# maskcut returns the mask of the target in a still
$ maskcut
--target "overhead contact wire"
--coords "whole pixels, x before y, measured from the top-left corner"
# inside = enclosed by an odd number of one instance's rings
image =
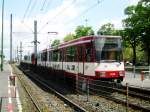
[[[60,15],[73,4],[76,0],[73,0],[68,6],[64,8],[59,12],[51,19],[46,22],[40,29],[38,32],[41,32],[42,29],[48,25],[51,20],[56,18],[56,17]]]
[[[26,9],[24,14],[22,22],[24,22],[24,20],[29,9],[31,5],[32,1],[33,0],[30,0]]]
[[[92,9],[96,7],[94,6],[96,6],[103,2],[104,0],[99,1],[99,0],[96,2],[98,3],[96,3],[83,11],[81,14],[78,14],[80,15],[65,23],[66,24],[70,24],[68,23],[75,21],[73,20],[77,20],[75,19],[80,17],[91,10]]]

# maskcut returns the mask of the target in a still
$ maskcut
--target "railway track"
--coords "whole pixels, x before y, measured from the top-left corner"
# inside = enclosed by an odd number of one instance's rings
[[[64,96],[64,95],[61,94],[49,86],[47,84],[37,77],[35,77],[31,76],[29,72],[27,71],[22,70],[23,72],[31,78],[33,78],[31,79],[38,83],[38,85],[42,87],[42,89],[46,89],[44,90],[49,91],[53,94],[55,95],[53,96],[56,96],[64,102],[64,106],[68,105],[71,109],[72,107],[73,112],[75,111],[78,112],[88,112],[86,110],[72,101]],[[40,106],[39,108],[38,105],[35,106],[38,107],[39,111],[39,112],[43,112],[40,110]],[[33,97],[32,99],[35,105],[36,104],[37,104],[36,101],[33,100]],[[33,96],[28,92],[31,97]],[[58,110],[58,111],[59,112],[59,111],[62,112],[62,110]],[[68,111],[70,112],[72,110]],[[53,99],[54,100],[57,98]],[[56,110],[57,112],[57,109]]]
[[[144,111],[145,112],[149,112],[150,110],[149,106],[150,102],[146,103],[143,104],[148,104],[148,106],[146,105],[142,105],[138,102],[140,101],[141,101],[141,100],[145,102],[145,100],[148,100],[149,102],[149,98],[148,93],[143,95],[144,90],[142,91],[141,91],[137,89],[137,91],[135,91],[133,87],[132,90],[129,86],[128,89],[128,93],[127,95],[127,91],[126,87],[119,86],[119,88],[117,87],[112,87],[114,88],[108,87],[106,87],[108,91],[109,88],[110,90],[111,88],[113,92],[110,96],[110,93],[109,95],[105,94],[98,94],[98,95],[94,93],[90,92],[88,98],[90,100],[87,102],[85,102],[86,96],[87,97],[85,94],[81,95],[82,94],[78,95],[81,97],[75,98],[78,99],[74,102],[78,102],[77,101],[81,103],[81,102],[83,103],[83,104],[80,104],[83,105],[85,104],[84,103],[87,103],[91,105],[92,105],[96,106],[93,108],[99,108],[99,110],[95,110],[98,112],[101,112],[102,108],[106,106],[104,106],[102,105],[101,107],[99,106],[101,101],[103,102],[101,103],[107,102],[109,104],[110,101],[116,102],[118,106],[118,104],[124,105],[123,110],[123,112],[126,111],[131,110],[131,108],[135,109],[136,110]],[[70,96],[68,95],[70,99],[72,99],[73,100],[77,95],[72,95],[72,97],[70,97],[71,95]],[[41,80],[41,78],[36,77],[36,80],[42,81]],[[47,85],[45,81],[44,84],[44,85],[46,84],[47,86],[46,88],[49,88],[49,85]],[[105,109],[109,107],[107,107],[103,110],[108,111],[112,109],[107,109],[107,110]],[[102,101],[105,99],[101,100],[102,98],[102,97],[108,100]],[[82,97],[84,100],[83,102],[82,101]],[[91,112],[95,112],[96,111],[91,111]],[[40,83],[38,81],[36,82]],[[107,92],[106,90],[105,92],[105,93]],[[104,86],[102,86],[103,87],[104,89]],[[93,99],[94,97],[94,101]],[[115,110],[117,110],[116,108]],[[84,111],[86,111],[85,109]],[[138,92],[139,91],[141,92]],[[135,101],[136,100],[138,101]]]
[[[150,110],[150,91],[145,89],[135,87],[128,85],[126,86],[122,86],[122,88],[121,86],[122,90],[115,88],[115,92],[116,91],[119,93],[121,93],[125,95],[127,102],[121,102],[124,103],[126,105],[128,105],[134,108],[139,109],[144,111],[148,111],[149,112]],[[137,101],[135,100],[139,100],[141,103],[140,103]]]
[[[22,81],[21,77],[16,74],[18,79],[19,79],[21,86],[22,86],[29,97],[27,98],[31,98],[30,99],[35,108],[34,111],[41,112],[42,112],[41,108],[39,106],[37,100],[34,99],[36,98],[33,98],[32,94],[28,89],[24,82]]]
[[[139,110],[146,112],[150,112],[150,91],[148,90],[146,90],[139,88],[130,87],[129,85],[125,86],[121,86],[120,84],[119,89],[116,85],[116,87],[108,87],[100,85],[100,87],[108,89],[114,92],[110,95],[112,96],[108,95],[107,96],[107,91],[104,91],[104,94],[100,94],[101,97],[104,97],[115,102],[120,103],[127,106],[128,107],[129,107]]]

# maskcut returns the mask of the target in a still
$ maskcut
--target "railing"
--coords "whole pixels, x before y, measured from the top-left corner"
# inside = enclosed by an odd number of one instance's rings
[[[143,69],[148,69],[146,70],[150,69],[150,66],[125,66],[125,69],[130,69],[134,70],[133,69],[137,70],[140,69],[138,70]]]
[[[135,74],[138,73],[142,74],[141,75],[141,80],[143,81],[146,75],[143,75],[149,73],[149,77],[150,75],[150,66],[125,66],[125,70],[128,71],[133,72],[134,76],[135,79]]]

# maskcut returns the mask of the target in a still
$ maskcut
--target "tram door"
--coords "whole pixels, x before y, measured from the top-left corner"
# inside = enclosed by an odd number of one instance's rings
[[[84,55],[85,53],[84,58],[84,75],[87,76],[94,76],[95,74],[94,69],[95,71],[94,58],[94,53],[93,44],[91,43],[87,43],[84,48]]]
[[[82,45],[83,46],[79,46],[78,49],[78,74],[79,76],[83,76],[84,74],[84,62],[85,60],[84,59],[85,55],[84,50],[84,46]]]
[[[86,91],[86,87],[87,87],[86,83],[86,79],[83,77],[81,77],[85,75],[85,69],[84,71],[85,67],[84,68],[85,64],[85,46],[83,45],[81,46],[79,46],[78,49],[78,77],[76,77],[77,79],[77,85],[76,85],[78,90],[78,88],[82,88],[82,91]]]

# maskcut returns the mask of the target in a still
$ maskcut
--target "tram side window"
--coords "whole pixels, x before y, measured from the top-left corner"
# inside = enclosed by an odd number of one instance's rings
[[[86,46],[86,62],[90,62],[91,60],[91,46]]]
[[[78,55],[79,55],[78,59],[79,57],[79,61],[83,61],[82,58],[83,49],[81,45],[79,48]]]
[[[68,62],[72,62],[76,61],[76,49],[73,45],[73,47],[68,47],[66,50],[66,57]]]
[[[25,55],[24,58],[25,62],[26,61],[28,60],[28,56]]]
[[[42,55],[42,61],[47,61],[47,52],[43,52]]]
[[[52,54],[51,58],[52,56],[52,61],[58,61],[56,62],[62,61],[62,51],[60,50],[56,50],[58,51],[53,51]]]
[[[77,57],[76,56],[76,47],[74,45],[72,48],[71,55],[72,53],[71,57],[72,55],[72,61],[75,62]]]
[[[40,54],[37,54],[37,61],[40,61]]]
[[[47,61],[47,52],[44,53],[45,61]]]
[[[53,51],[53,52],[52,56],[53,54],[52,59],[53,61],[57,61],[58,59],[58,51]]]
[[[41,53],[41,60],[44,61],[44,53]]]
[[[61,51],[61,61],[65,61],[65,50],[63,48]]]
[[[52,53],[53,52],[49,51],[49,61],[53,60],[52,59]]]
[[[63,61],[63,50],[60,50],[59,53],[59,61]]]

